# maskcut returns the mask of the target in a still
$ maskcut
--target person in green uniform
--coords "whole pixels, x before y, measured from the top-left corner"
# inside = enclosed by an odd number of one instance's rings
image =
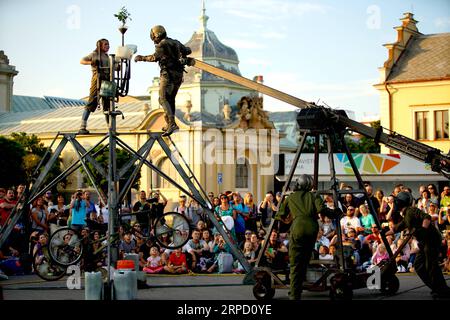
[[[303,174],[297,180],[294,192],[285,198],[282,203],[279,211],[274,218],[277,220],[292,220],[290,229],[289,244],[290,276],[290,289],[289,298],[293,300],[300,300],[304,281],[306,277],[307,268],[313,251],[319,228],[318,221],[319,213],[329,215],[329,211],[321,197],[317,194],[312,192],[313,178],[309,175]]]
[[[397,196],[396,201],[398,209],[403,217],[402,221],[385,233],[387,235],[399,232],[406,229],[413,233],[418,242],[419,249],[414,262],[414,268],[417,274],[425,284],[432,290],[431,294],[435,297],[450,297],[450,289],[447,285],[439,266],[438,259],[442,238],[438,229],[431,224],[431,216],[428,214],[413,206],[413,196],[408,192],[400,192]]]

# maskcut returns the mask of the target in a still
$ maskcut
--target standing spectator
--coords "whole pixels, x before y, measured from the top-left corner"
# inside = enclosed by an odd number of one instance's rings
[[[435,185],[434,184],[429,184],[427,187],[427,189],[430,193],[430,199],[433,200],[439,204],[439,203],[441,199],[439,198],[441,198]]]
[[[385,222],[387,222],[386,217],[386,209],[387,203],[386,203],[383,190],[379,189],[377,189],[377,190],[375,193],[375,198],[378,202],[378,209],[377,214],[378,220],[380,223],[381,224]]]
[[[233,218],[233,222],[235,220],[236,212],[230,205],[228,201],[228,197],[225,195],[221,195],[220,198],[221,202],[220,206],[217,207],[216,210],[217,215],[223,219],[221,220],[225,220],[223,218],[228,216]],[[234,224],[230,231],[234,238],[236,237],[234,228]]]
[[[152,211],[156,218],[156,219],[164,215],[164,210],[168,202],[166,198],[163,193],[161,193],[159,189],[152,193],[152,197],[157,200],[152,205]]]
[[[12,189],[8,189],[5,196],[1,199],[0,200],[0,227],[4,226],[6,222],[17,202],[17,200],[15,200],[15,195],[13,190]]]
[[[208,198],[211,203],[212,205],[213,203],[213,201],[215,197],[213,192],[209,192],[208,194]]]
[[[253,232],[257,232],[257,207],[254,201],[252,193],[249,192],[245,194],[244,200],[244,204],[247,209],[248,214],[245,218],[245,228]]]
[[[262,227],[266,227],[270,224],[271,220],[274,215],[274,212],[276,212],[276,207],[274,203],[274,198],[273,194],[270,190],[266,195],[264,199],[259,206],[259,210],[261,213],[261,221]]]
[[[347,210],[349,207],[356,208],[358,207],[359,201],[352,195],[354,194],[347,193],[349,194],[345,194],[344,198],[343,198],[341,203],[344,211],[348,211]]]
[[[370,183],[366,183],[365,185],[365,189],[368,196],[368,201],[370,201],[372,203],[375,210],[375,213],[378,213],[380,208],[380,204],[379,202],[373,193],[373,188],[371,184]],[[367,205],[369,205],[368,203]]]
[[[441,195],[441,200],[440,204],[441,208],[444,207],[450,207],[450,188],[449,186],[445,186]]]
[[[324,198],[324,202],[325,204],[329,209],[333,210],[335,209],[335,205],[334,201],[333,196],[332,194],[325,194]]]
[[[449,220],[450,210],[450,205],[448,206],[442,206],[439,210],[438,217],[438,221],[439,229],[441,230],[445,230],[446,228],[446,226],[448,226],[450,222]]]
[[[347,235],[349,230],[352,229],[357,230],[362,227],[361,226],[360,221],[355,215],[355,209],[353,206],[349,206],[347,209],[345,217],[341,218],[340,222],[342,230],[343,231],[345,235]]]
[[[70,215],[69,219],[71,222],[69,226],[75,229],[75,230],[79,230],[84,226],[86,225],[86,203],[83,198],[83,194],[81,191],[77,191],[74,195],[70,206],[71,212],[70,210]]]
[[[196,228],[199,221],[203,221],[203,209],[199,204],[194,198],[190,198],[189,204],[187,210],[187,216],[188,220],[190,220],[192,228]]]
[[[217,210],[216,209],[221,203],[220,198],[218,197],[214,197],[212,202],[213,206],[213,210]]]
[[[433,200],[431,200],[429,206],[428,212],[427,212],[431,217],[431,222],[439,231],[439,211],[437,203]]]
[[[0,200],[4,198],[6,194],[6,190],[4,188],[0,188]]]
[[[23,184],[19,184],[19,186],[18,186],[16,191],[17,193],[16,198],[18,202],[22,196],[23,192],[24,193],[26,186]]]
[[[52,206],[54,205],[53,201],[53,197],[52,192],[51,190],[47,190],[43,198],[44,204],[47,208]]]
[[[192,222],[187,216],[187,208],[186,203],[187,205],[187,200],[185,195],[181,195],[179,198],[178,204],[179,205],[174,208],[174,212],[177,212],[183,215],[187,218],[188,218],[190,224],[192,224]]]
[[[66,226],[67,224],[67,218],[68,220],[70,206],[65,204],[65,200],[63,195],[58,193],[57,198],[57,202],[54,206],[50,207],[49,206],[49,210],[54,209],[56,210],[57,220],[57,225],[60,226]]]
[[[395,197],[392,195],[391,195],[387,197],[387,206],[386,208],[387,212],[386,217],[387,221],[391,222],[394,224],[400,223],[401,219],[402,221],[402,217],[400,214],[399,210],[397,210],[397,207],[395,203]]]
[[[92,221],[96,221],[97,217],[97,213],[96,211],[95,204],[92,200],[91,202],[91,195],[90,191],[85,191],[84,194],[84,200],[86,204],[86,219],[88,219]]]
[[[139,198],[139,201],[138,201],[133,205],[132,212],[136,214],[136,220],[142,227],[146,235],[149,227],[149,221],[151,205],[147,200],[146,192],[143,190],[141,190]]]
[[[244,205],[241,197],[239,193],[234,193],[233,196],[233,202],[232,207],[233,209],[236,213],[234,219],[235,231],[238,242],[240,244],[244,241],[246,228],[245,227],[245,219],[248,215],[247,207]]]
[[[398,194],[399,193],[403,191],[404,185],[402,184],[396,184],[398,185],[394,186],[394,188],[392,192],[392,195],[396,197]]]
[[[44,201],[42,197],[38,197],[35,201],[35,203],[32,209],[31,214],[32,225],[31,227],[32,231],[38,231],[40,235],[41,234],[49,231],[49,228],[47,224],[47,210],[44,205]]]
[[[421,195],[420,199],[418,200],[417,207],[422,211],[426,213],[428,213],[430,204],[431,202],[430,198],[430,194],[428,190],[424,190]]]

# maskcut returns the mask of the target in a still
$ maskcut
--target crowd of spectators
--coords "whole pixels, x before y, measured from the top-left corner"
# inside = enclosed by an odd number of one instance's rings
[[[160,191],[151,191],[149,198],[145,191],[141,191],[137,203],[121,209],[123,225],[119,227],[119,259],[124,258],[126,254],[135,253],[139,255],[139,268],[148,274],[163,273],[177,274],[188,273],[244,272],[242,265],[232,256],[230,246],[218,231],[204,208],[192,198],[182,194],[174,207],[168,208],[168,201]],[[335,209],[336,204],[343,213],[342,217],[336,221],[324,216],[319,217],[319,229],[313,259],[335,261],[339,259],[337,223],[341,226],[344,259],[361,271],[389,257],[380,235],[380,228],[371,212],[373,208],[381,228],[401,222],[402,217],[396,209],[395,196],[401,191],[414,192],[403,185],[396,185],[390,193],[379,190],[374,191],[369,183],[365,186],[369,199],[351,192],[344,194],[336,203],[331,195],[324,195],[324,201],[329,208]],[[108,206],[92,201],[90,191],[77,190],[67,203],[63,194],[53,195],[50,190],[35,199],[26,214],[19,219],[7,241],[0,250],[0,277],[32,272],[30,258],[44,246],[53,232],[60,227],[69,226],[82,232],[86,238],[98,239],[107,233],[109,219]],[[255,264],[270,224],[276,213],[281,193],[268,192],[261,201],[255,200],[252,193],[227,192],[216,195],[209,191],[208,197],[213,206],[214,212],[251,265]],[[434,184],[420,186],[415,206],[432,216],[433,226],[443,233],[441,264],[445,272],[450,270],[449,256],[450,238],[448,217],[450,213],[450,187],[446,185],[440,193]],[[173,250],[162,247],[148,237],[152,223],[165,212],[176,211],[188,219],[192,232],[189,240],[182,248]],[[289,242],[288,238],[289,222],[280,222],[275,230],[269,235],[267,248],[261,256],[261,263],[270,265],[274,270],[287,270],[289,261],[288,256]],[[7,223],[8,216],[23,192],[25,186],[21,185],[14,189],[0,189],[0,227]],[[106,251],[94,253],[101,243],[87,240],[83,260],[85,272],[106,264]],[[398,272],[413,272],[413,261],[418,250],[417,241],[411,238],[396,259]],[[387,238],[391,250],[395,252],[406,238],[400,233]],[[351,186],[341,185],[341,190],[351,190]]]

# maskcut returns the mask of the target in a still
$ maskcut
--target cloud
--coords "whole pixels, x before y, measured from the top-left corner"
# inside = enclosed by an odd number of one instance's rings
[[[258,42],[253,41],[249,40],[237,39],[224,39],[222,42],[228,46],[232,47],[234,49],[262,49],[267,47],[267,46]]]
[[[263,0],[215,0],[210,4],[214,7],[225,11],[227,13],[239,17],[257,21],[278,20],[285,20],[293,17],[296,18],[311,13],[316,13],[325,14],[330,8],[329,6],[320,4],[304,2],[299,3],[295,1]]]
[[[440,17],[435,19],[435,25],[436,27],[441,28],[450,27],[450,17]]]
[[[271,31],[272,32],[268,32],[261,34],[262,37],[268,39],[283,39],[287,38],[287,34],[279,32],[275,32]]]

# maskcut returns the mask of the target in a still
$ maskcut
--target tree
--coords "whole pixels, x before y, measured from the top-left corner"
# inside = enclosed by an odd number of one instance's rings
[[[374,142],[374,139],[363,136],[358,139],[353,138],[349,133],[346,133],[344,138],[349,149],[351,153],[380,153],[380,146]],[[343,153],[344,149],[340,140],[336,137],[332,137],[333,152],[338,153]],[[314,139],[310,136],[308,136],[303,151],[305,153],[314,153]],[[328,151],[326,142],[321,135],[319,146],[319,153],[327,153]],[[380,127],[380,120],[371,123],[371,127],[377,129]]]
[[[0,187],[6,187],[17,186],[22,183],[26,182],[26,173],[23,164],[22,160],[25,155],[25,151],[22,145],[19,143],[0,135],[0,148],[1,152],[0,163]]]
[[[33,134],[29,135],[23,132],[18,133],[11,133],[11,140],[19,144],[23,148],[24,152],[21,163],[25,172],[25,181],[23,179],[22,183],[26,181],[28,182],[32,180],[34,172],[44,156],[47,150],[47,149],[37,136]],[[47,176],[44,181],[44,183],[49,182],[59,175],[62,172],[61,167],[62,160],[59,157],[58,159],[50,170]],[[49,160],[53,153],[54,152],[49,152],[46,157],[42,162],[43,164],[40,169],[39,174],[44,168],[45,163]],[[64,179],[59,183],[64,187],[67,181]],[[53,191],[56,191],[56,185],[53,189]]]
[[[106,194],[108,190],[108,184],[107,177],[103,177],[94,167],[92,164],[88,163],[89,170],[93,173],[94,179],[98,184],[101,190]],[[116,148],[116,158],[117,168],[119,169],[125,165],[132,157],[132,155],[122,149]],[[106,173],[108,172],[109,160],[109,146],[96,156],[95,160],[104,168]],[[124,175],[124,178],[119,180],[119,189],[123,186],[126,181],[131,175],[136,166],[134,163]],[[139,182],[141,175],[139,171],[131,187],[131,188],[139,189]],[[94,149],[92,153],[94,153],[105,146],[99,145]],[[86,176],[84,180],[88,183],[88,185],[92,186],[90,179]],[[83,168],[81,172],[85,172]]]

